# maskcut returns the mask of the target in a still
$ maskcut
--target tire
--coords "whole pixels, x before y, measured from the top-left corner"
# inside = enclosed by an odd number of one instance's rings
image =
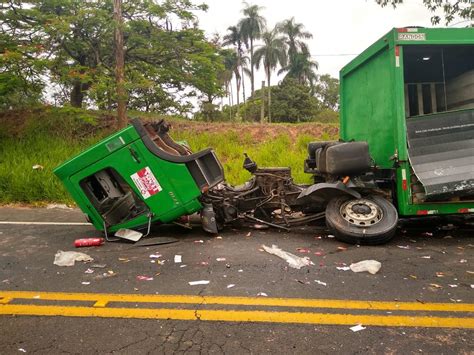
[[[335,235],[336,239],[349,244],[372,245],[382,244],[388,242],[395,234],[398,221],[398,215],[394,205],[384,198],[374,195],[370,195],[359,199],[355,199],[350,196],[342,196],[331,199],[326,208],[326,223]],[[355,212],[353,208],[356,208]]]

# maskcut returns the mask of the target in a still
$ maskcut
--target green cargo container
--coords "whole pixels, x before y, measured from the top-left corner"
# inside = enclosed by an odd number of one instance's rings
[[[470,213],[474,211],[474,28],[398,28],[390,31],[343,68],[340,73],[341,114],[340,123],[340,135],[343,140],[368,141],[370,153],[380,174],[386,172],[385,176],[391,173],[396,183],[392,194],[400,216]]]

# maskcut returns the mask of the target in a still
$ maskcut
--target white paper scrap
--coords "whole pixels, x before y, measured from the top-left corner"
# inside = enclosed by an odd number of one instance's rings
[[[180,255],[175,255],[174,258],[174,262],[177,263],[181,263],[182,261],[182,256]]]
[[[357,332],[363,330],[367,329],[365,328],[367,327],[364,327],[360,324],[357,325],[350,328],[350,330],[354,331],[352,332]]]
[[[189,282],[189,285],[193,286],[196,285],[206,285],[210,283],[210,281],[206,280],[201,280],[197,281],[193,281]]]

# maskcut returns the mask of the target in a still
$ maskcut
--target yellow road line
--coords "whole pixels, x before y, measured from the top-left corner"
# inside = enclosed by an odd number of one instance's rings
[[[0,314],[7,315],[61,316],[74,317],[132,318],[141,319],[201,320],[210,321],[251,322],[294,323],[336,325],[350,325],[359,324],[377,326],[426,327],[465,328],[474,328],[474,318],[464,318],[417,316],[356,315],[350,314],[336,314],[288,312],[254,311],[220,310],[167,309],[106,308],[84,307],[40,306],[34,305],[1,305]]]
[[[70,301],[90,301],[95,302],[99,305],[114,302],[187,304],[218,305],[266,306],[313,308],[348,309],[407,311],[428,311],[451,312],[474,312],[474,304],[462,303],[435,303],[401,302],[368,301],[348,300],[313,299],[287,298],[240,297],[216,296],[176,295],[144,295],[122,294],[80,293],[46,292],[22,291],[0,291],[0,303],[2,303],[1,297],[8,299],[33,299],[38,298],[43,300]]]

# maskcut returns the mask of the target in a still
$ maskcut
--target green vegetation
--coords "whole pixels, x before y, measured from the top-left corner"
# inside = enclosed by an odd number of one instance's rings
[[[101,112],[67,108],[50,108],[41,108],[13,113],[0,115],[0,203],[41,203],[50,201],[72,203],[72,201],[60,182],[51,171],[62,162],[78,153],[112,132],[110,125],[114,118]],[[298,131],[298,126],[277,124],[272,125],[238,124],[217,128],[213,125],[188,121],[180,118],[167,117],[173,124],[172,137],[177,140],[184,140],[196,151],[208,147],[213,147],[224,166],[226,179],[233,184],[238,184],[247,180],[250,175],[242,169],[243,153],[248,153],[260,166],[290,166],[296,182],[309,183],[309,175],[304,174],[302,165],[306,155],[306,146],[309,141],[320,139],[324,140],[336,138],[337,130],[333,125],[321,125],[322,136],[317,137],[304,133],[308,129],[303,127]],[[159,119],[160,117],[133,112],[131,116],[148,116],[144,119]],[[298,133],[291,135],[284,133],[289,127]],[[40,169],[33,169],[33,165],[42,165]],[[195,131],[206,131],[196,135]],[[259,132],[254,132],[257,127]]]

